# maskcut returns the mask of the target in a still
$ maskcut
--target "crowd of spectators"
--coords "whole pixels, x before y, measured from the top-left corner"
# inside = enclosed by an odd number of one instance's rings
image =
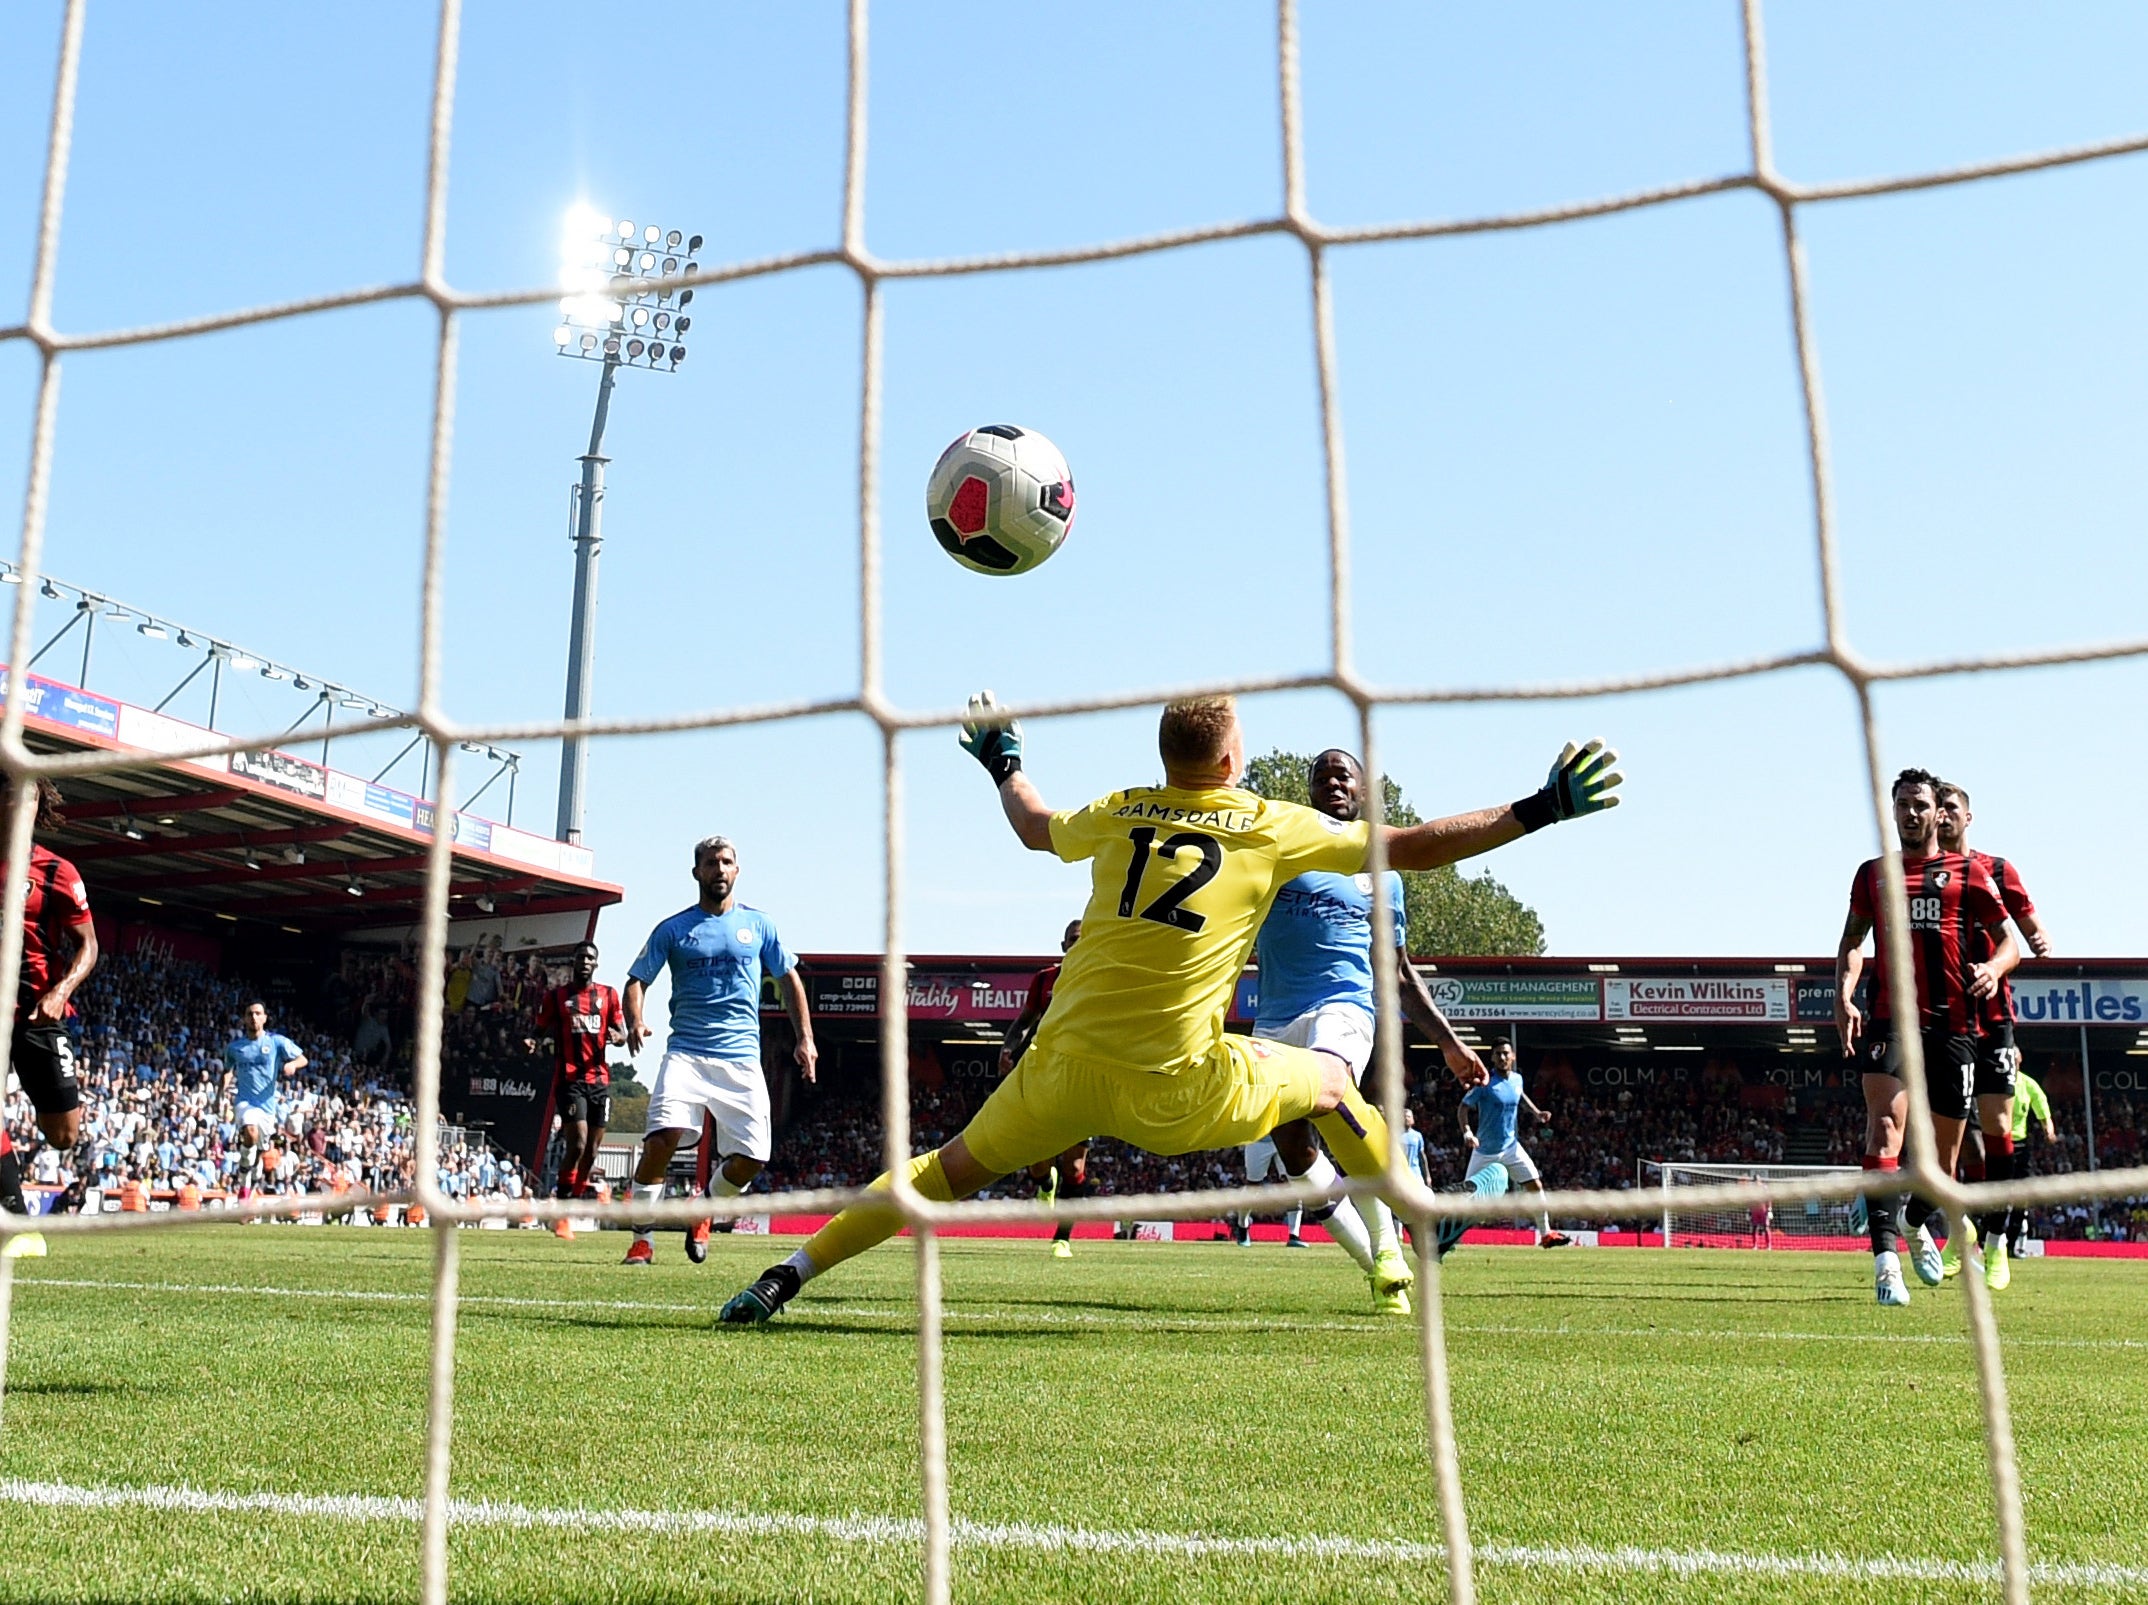
[[[241,1148],[222,1050],[236,1034],[239,1010],[259,992],[146,946],[106,957],[76,995],[72,1032],[84,1105],[83,1140],[69,1153],[42,1143],[27,1099],[17,1091],[6,1099],[6,1123],[34,1184],[61,1188],[67,1204],[78,1206],[88,1192],[170,1194],[187,1199],[219,1195],[235,1183]],[[365,1055],[350,1034],[272,1012],[270,1028],[292,1039],[308,1059],[304,1070],[280,1084],[280,1130],[264,1135],[261,1189],[272,1193],[396,1190],[409,1184],[414,1108],[390,1054]],[[439,1184],[457,1198],[518,1197],[526,1190],[527,1176],[484,1142],[448,1127],[441,1148]],[[354,992],[355,1018],[381,1020],[393,1007],[380,987]],[[390,983],[397,972],[392,960],[368,979]],[[345,975],[372,964],[354,960]]]
[[[1521,1136],[1551,1187],[1617,1190],[1655,1184],[1641,1174],[1641,1161],[1747,1164],[1786,1164],[1794,1131],[1810,1132],[1806,1148],[1825,1142],[1809,1161],[1856,1167],[1864,1142],[1864,1110],[1858,1089],[1825,1088],[1796,1101],[1772,1093],[1751,1100],[1732,1069],[1697,1067],[1693,1080],[1640,1087],[1531,1087],[1551,1118],[1545,1126],[1525,1126]],[[760,1189],[853,1186],[869,1180],[884,1167],[877,1091],[827,1089],[803,1099],[778,1137]],[[1113,1140],[1091,1143],[1089,1174],[1105,1194],[1122,1196],[1240,1185],[1245,1179],[1241,1155],[1233,1148],[1161,1159]],[[1441,1079],[1412,1076],[1407,1088],[1434,1184],[1461,1177],[1468,1157],[1457,1118],[1457,1091]],[[958,1131],[990,1086],[953,1082],[912,1090],[913,1147],[922,1153]],[[2130,1236],[2148,1242],[2148,1208],[2106,1207],[2099,1221],[2091,1205],[2037,1211],[2031,1220],[2034,1235],[2057,1238]],[[2140,1111],[2121,1094],[2098,1105],[2099,1162],[2105,1166],[2141,1162]],[[2059,1144],[2047,1146],[2038,1135],[2027,1144],[2032,1174],[2086,1168],[2082,1133],[2063,1119]],[[997,1190],[1001,1196],[1027,1196],[1031,1185],[1012,1177]],[[1574,1219],[1560,1225],[1590,1228],[1614,1223]],[[1635,1218],[1654,1220],[1653,1203]]]

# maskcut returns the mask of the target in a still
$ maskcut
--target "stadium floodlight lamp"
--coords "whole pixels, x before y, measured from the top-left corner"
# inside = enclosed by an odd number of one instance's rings
[[[242,861],[245,868],[252,872],[260,872],[264,865],[248,850]]]
[[[304,691],[313,689],[313,684],[302,674],[294,674],[292,682],[294,690]]]
[[[138,633],[146,637],[154,639],[163,639],[168,636],[168,632],[164,625],[150,618],[137,625]]]
[[[19,585],[23,583],[23,575],[11,565],[0,567],[0,583]]]
[[[395,717],[394,710],[376,705],[367,707],[367,717],[379,719],[388,719]]]
[[[121,833],[126,839],[139,842],[144,839],[143,833],[135,823],[130,816],[125,816],[125,821]]]
[[[677,367],[674,342],[643,342],[640,350],[632,350],[619,333],[626,328],[645,329],[660,305],[688,300],[692,291],[675,291],[667,281],[681,272],[697,272],[699,263],[679,257],[682,245],[688,256],[701,245],[701,237],[652,225],[638,226],[630,219],[613,220],[578,202],[566,216],[562,252],[560,320],[553,332],[558,354],[606,363],[608,367],[643,366],[659,371]]]
[[[360,880],[353,878],[345,888],[348,894],[354,897],[361,897],[365,895],[365,886]]]
[[[198,644],[187,630],[181,629],[176,639],[176,644],[182,648],[193,648]]]
[[[273,664],[263,664],[259,670],[263,678],[272,681],[282,681],[290,678],[289,672]]]
[[[284,850],[282,856],[286,864],[297,866],[303,865],[307,862],[306,854],[303,848],[294,846],[287,846]]]
[[[121,605],[106,601],[104,616],[108,618],[124,620],[133,616],[127,608]]]
[[[335,692],[339,706],[351,710],[364,710],[373,706],[366,699],[350,691],[337,688]]]
[[[461,751],[475,755],[483,753],[486,749],[479,743],[464,741],[459,744]]]
[[[262,667],[260,661],[240,651],[233,650],[229,654],[230,665],[236,671],[250,670]]]
[[[55,585],[52,580],[48,578],[43,583],[40,589],[41,596],[49,600],[62,600],[62,593]]]
[[[481,894],[475,898],[475,906],[482,912],[489,915],[495,912],[497,907],[495,900],[489,895]]]

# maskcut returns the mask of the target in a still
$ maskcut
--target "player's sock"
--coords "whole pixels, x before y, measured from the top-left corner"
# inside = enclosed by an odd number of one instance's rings
[[[1897,1251],[1900,1245],[1901,1236],[1896,1217],[1900,1199],[1886,1194],[1874,1194],[1867,1199],[1867,1230],[1871,1252],[1876,1256]],[[1863,1156],[1862,1168],[1868,1171],[1894,1172],[1898,1170],[1898,1161],[1894,1158],[1867,1154]]]
[[[1535,1211],[1536,1223],[1540,1237],[1549,1237],[1552,1233],[1550,1217],[1547,1209],[1539,1205]]]
[[[1297,1239],[1302,1236],[1301,1230],[1304,1214],[1303,1206],[1293,1206],[1284,1213],[1288,1238]]]
[[[1400,1251],[1400,1240],[1394,1215],[1387,1204],[1381,1199],[1370,1198],[1357,1208],[1366,1226],[1371,1250],[1376,1259],[1382,1254]]]
[[[1378,1110],[1366,1102],[1356,1087],[1346,1087],[1342,1105],[1332,1112],[1312,1116],[1312,1121],[1342,1172],[1354,1178],[1382,1176],[1390,1141],[1389,1128]]]
[[[1994,1183],[2009,1181],[2015,1176],[2015,1156],[2012,1135],[2007,1133],[1998,1135],[1987,1134],[1984,1138],[1986,1179]],[[2011,1207],[2001,1206],[1986,1212],[1981,1220],[1986,1243],[2005,1242],[2010,1225]]]
[[[662,1199],[665,1185],[663,1181],[645,1183],[637,1180],[632,1185],[632,1199],[638,1204],[655,1204]],[[654,1225],[644,1222],[636,1222],[632,1228],[636,1241],[649,1241],[653,1238]]]
[[[810,1238],[794,1261],[803,1256],[805,1264],[796,1266],[803,1280],[840,1264],[894,1235],[902,1226],[900,1214],[879,1201],[865,1201],[846,1208]],[[937,1151],[911,1159],[907,1168],[908,1179],[920,1194],[933,1201],[950,1202],[955,1199]],[[891,1187],[890,1176],[884,1172],[870,1184],[870,1191],[885,1192]]]
[[[21,1216],[28,1216],[29,1210],[24,1196],[22,1174],[18,1158],[6,1139],[4,1131],[0,1131],[0,1208]]]
[[[745,1183],[734,1183],[720,1166],[712,1170],[707,1189],[708,1197],[726,1197],[735,1196],[747,1190],[750,1185],[750,1180]]]
[[[1354,1200],[1346,1197],[1336,1201],[1324,1217],[1316,1208],[1308,1216],[1318,1222],[1364,1272],[1371,1274],[1374,1261],[1374,1250],[1363,1214]],[[1326,1154],[1320,1153],[1300,1178],[1319,1186],[1330,1186],[1338,1177],[1336,1166]]]
[[[1073,1232],[1073,1223],[1069,1221],[1060,1221],[1056,1227],[1053,1238],[1053,1242],[1070,1242]]]

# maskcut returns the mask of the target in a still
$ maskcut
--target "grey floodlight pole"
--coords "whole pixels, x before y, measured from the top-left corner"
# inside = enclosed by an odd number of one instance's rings
[[[618,363],[614,358],[603,364],[588,450],[581,457],[581,474],[575,508],[575,568],[564,714],[569,721],[588,716],[593,676],[599,554],[602,546],[601,515],[606,459],[601,450]],[[556,839],[576,844],[582,841],[588,752],[587,737],[574,733],[563,739]]]
[[[569,212],[560,322],[553,335],[560,355],[603,363],[588,451],[582,455],[573,518],[576,561],[564,713],[569,722],[587,719],[591,708],[604,472],[603,440],[616,376],[621,366],[674,373],[685,358],[693,289],[673,283],[698,271],[692,256],[703,245],[702,236],[598,216],[579,205]],[[583,839],[588,753],[587,737],[571,733],[562,739],[556,839],[578,845]]]

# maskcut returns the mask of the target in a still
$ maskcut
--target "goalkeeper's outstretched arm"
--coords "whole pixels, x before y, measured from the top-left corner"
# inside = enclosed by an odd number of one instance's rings
[[[1624,779],[1614,768],[1618,755],[1598,739],[1581,747],[1569,742],[1554,762],[1544,788],[1506,807],[1461,814],[1406,827],[1385,827],[1384,838],[1389,865],[1400,870],[1425,871],[1493,850],[1545,826],[1618,806],[1615,790]]]
[[[1032,851],[1052,851],[1049,827],[1051,812],[1022,770],[1022,731],[1019,722],[1011,718],[988,689],[969,698],[968,715],[959,735],[960,744],[995,780],[1006,817],[1018,838]]]
[[[1028,777],[1018,772],[999,785],[999,797],[1008,822],[1024,845],[1034,851],[1052,852],[1049,826],[1051,812]]]

